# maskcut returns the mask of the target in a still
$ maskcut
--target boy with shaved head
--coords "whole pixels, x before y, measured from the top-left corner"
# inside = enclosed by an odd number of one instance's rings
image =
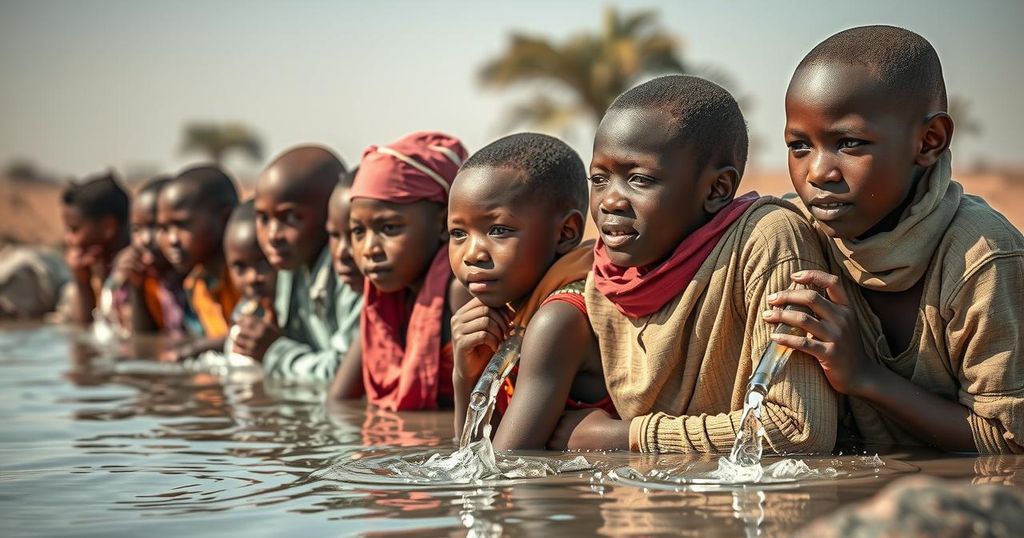
[[[594,264],[584,292],[587,313],[598,342],[605,380],[620,420],[599,409],[566,412],[549,443],[549,448],[628,449],[644,452],[729,452],[740,428],[745,388],[758,358],[770,342],[771,326],[760,319],[768,297],[789,287],[791,273],[826,267],[812,227],[787,202],[750,193],[736,197],[748,150],[746,126],[738,104],[726,90],[698,77],[668,76],[649,81],[620,95],[605,114],[598,128],[590,170],[590,209],[600,234],[594,252]],[[835,443],[837,400],[815,360],[795,352],[767,392],[762,418],[766,445],[774,452],[830,452]]]
[[[180,359],[195,355],[203,351],[221,349],[228,331],[230,316],[239,298],[239,292],[229,276],[222,246],[225,227],[232,211],[238,205],[238,194],[233,182],[221,169],[213,165],[200,165],[186,168],[159,192],[157,202],[158,239],[161,251],[176,271],[186,275],[184,286],[190,308],[186,323],[192,335],[202,335],[202,340],[179,349],[173,358]]]
[[[255,199],[257,238],[271,265],[279,271],[274,305],[265,305],[276,313],[277,324],[268,316],[244,316],[238,321],[239,333],[235,338],[234,351],[262,362],[267,375],[302,381],[330,382],[357,337],[362,294],[339,281],[334,269],[325,224],[331,192],[346,173],[344,164],[324,146],[297,146],[282,153],[261,173],[256,186]]]
[[[950,143],[953,131],[939,57],[929,42],[911,31],[889,26],[869,26],[842,31],[819,44],[800,63],[787,90],[786,103],[790,175],[806,213],[827,243],[832,263],[831,274],[809,270],[792,276],[795,281],[824,288],[824,293],[797,291],[779,293],[771,305],[797,304],[811,308],[813,317],[776,311],[765,314],[769,321],[783,321],[810,333],[804,338],[776,336],[778,342],[817,357],[834,389],[849,396],[851,411],[862,438],[873,443],[926,444],[947,450],[1004,453],[1024,453],[1024,315],[1020,306],[1024,291],[1024,236],[981,198],[967,194],[951,177]]]

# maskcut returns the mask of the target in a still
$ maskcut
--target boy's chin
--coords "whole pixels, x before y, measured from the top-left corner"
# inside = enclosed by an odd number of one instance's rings
[[[611,263],[619,267],[627,268],[630,267],[635,267],[643,265],[647,265],[647,263],[643,263],[639,258],[631,253],[619,251],[614,251],[609,248],[606,252],[607,256]]]
[[[291,271],[301,266],[301,263],[294,260],[288,257],[283,257],[275,255],[267,255],[267,261],[275,270],[282,271]]]
[[[187,263],[181,262],[183,263],[171,263],[170,265],[172,270],[179,275],[186,276],[191,273],[196,266],[195,264]]]
[[[508,303],[514,299],[512,299],[501,296],[486,294],[481,294],[479,295],[473,295],[482,303],[489,308],[500,309],[504,309]]]
[[[381,293],[395,293],[404,290],[407,286],[406,284],[395,282],[391,282],[390,280],[384,279],[376,280],[378,279],[369,278],[369,280],[374,287]]]

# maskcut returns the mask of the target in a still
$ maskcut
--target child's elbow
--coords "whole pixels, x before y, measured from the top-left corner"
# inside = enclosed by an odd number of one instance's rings
[[[777,420],[775,424],[777,428],[774,436],[769,436],[772,446],[776,453],[783,454],[792,453],[815,454],[827,454],[833,451],[835,444],[837,432],[836,416],[830,413],[816,416],[801,416],[795,413],[785,412],[790,410],[785,410],[782,414],[782,420]]]
[[[797,429],[789,433],[785,442],[784,450],[778,451],[784,453],[821,454],[831,453],[834,449],[836,437],[836,427],[835,423],[827,424],[813,424],[805,422]]]

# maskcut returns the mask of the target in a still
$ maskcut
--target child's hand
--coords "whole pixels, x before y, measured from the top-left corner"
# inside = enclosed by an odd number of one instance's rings
[[[276,314],[270,299],[266,299],[260,302],[264,312],[264,317],[250,315],[242,316],[237,325],[240,329],[234,340],[232,351],[250,357],[255,360],[261,362],[270,346],[281,336],[281,331],[276,318]]]
[[[817,270],[808,270],[795,273],[790,276],[794,282],[825,290],[828,299],[812,289],[795,289],[782,291],[769,296],[768,303],[778,308],[763,312],[764,321],[772,324],[781,322],[807,332],[809,336],[804,337],[773,333],[772,339],[778,343],[813,356],[819,361],[829,382],[836,391],[849,395],[857,395],[871,376],[871,372],[875,364],[869,360],[863,350],[856,316],[849,306],[848,298],[840,283],[839,277]],[[814,315],[797,311],[780,309],[790,304],[807,307]]]
[[[502,341],[507,337],[511,327],[512,313],[506,310],[497,310],[484,305],[478,298],[473,298],[453,315],[451,322],[455,375],[465,381],[472,383],[477,380]]]
[[[115,282],[125,282],[136,288],[141,288],[145,277],[148,270],[143,261],[143,253],[137,247],[129,246],[121,251],[115,258],[113,265],[112,278]]]
[[[604,410],[596,409],[569,410],[563,414],[548,443],[548,448],[552,450],[613,450],[618,449],[629,450],[629,430],[630,422],[613,418]]]
[[[188,342],[182,342],[175,344],[168,344],[168,347],[157,353],[157,360],[161,362],[181,362],[198,354],[195,349],[192,343]]]
[[[76,247],[68,247],[65,253],[65,261],[75,280],[80,284],[87,283],[91,280],[93,268],[100,258],[100,248],[96,246],[86,248]]]

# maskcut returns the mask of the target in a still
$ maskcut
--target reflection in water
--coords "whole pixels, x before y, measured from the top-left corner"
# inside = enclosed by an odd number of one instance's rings
[[[701,536],[789,536],[813,517],[870,497],[895,476],[885,473],[844,480],[824,480],[774,486],[763,484],[743,488],[699,490],[689,486],[662,490],[651,484],[630,485],[606,479],[611,470],[629,466],[641,474],[668,469],[714,470],[716,459],[673,455],[651,456],[600,452],[582,454],[597,469],[532,480],[510,480],[484,485],[446,485],[429,489],[343,483],[328,477],[328,471],[358,458],[403,456],[454,450],[450,413],[391,413],[367,410],[363,404],[323,404],[321,389],[238,379],[188,371],[160,376],[137,364],[79,345],[76,332],[58,327],[0,328],[0,502],[2,536],[67,534],[72,527],[75,535],[224,534],[252,528],[263,534],[426,535],[645,535],[661,533]],[[906,453],[883,456],[886,465],[911,464],[926,474],[1020,488],[1024,458],[1016,456],[970,458]],[[127,357],[152,357],[160,342],[142,340],[125,345]],[[581,454],[522,453],[514,457],[543,457],[569,461]]]
[[[377,451],[356,454],[349,460],[340,462],[320,476],[346,484],[363,484],[387,486],[440,486],[466,484],[479,485],[486,483],[491,485],[507,480],[542,478],[560,474],[584,471],[593,467],[583,456],[566,458],[553,455],[541,456],[528,456],[511,453],[495,453],[490,442],[484,439],[459,449],[403,451],[388,448]]]
[[[644,472],[632,467],[615,468],[605,475],[594,477],[600,481],[607,480],[617,483],[650,489],[676,490],[684,488],[702,491],[718,488],[732,489],[751,486],[770,487],[774,489],[785,487],[804,486],[815,482],[845,480],[913,472],[919,470],[915,466],[895,460],[886,461],[876,455],[870,456],[809,456],[802,459],[783,458],[766,465],[745,466],[733,463],[727,458],[719,458],[715,467],[705,459],[686,463],[682,466],[668,467],[657,466]]]

